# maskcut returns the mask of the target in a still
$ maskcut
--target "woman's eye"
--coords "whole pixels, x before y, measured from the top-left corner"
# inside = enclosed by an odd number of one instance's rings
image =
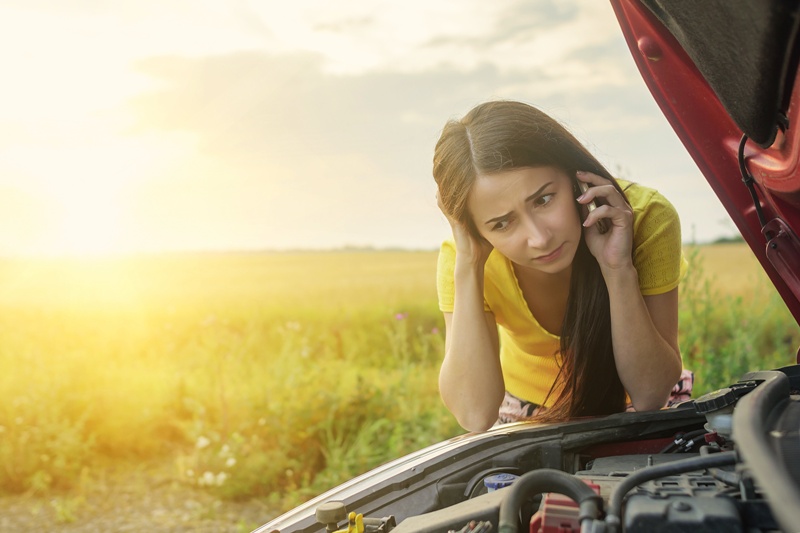
[[[502,220],[497,222],[496,222],[494,226],[492,227],[492,231],[502,231],[508,228],[509,224],[509,220]]]
[[[548,204],[553,200],[554,194],[546,194],[539,197],[534,200],[534,204],[538,207],[544,206]]]

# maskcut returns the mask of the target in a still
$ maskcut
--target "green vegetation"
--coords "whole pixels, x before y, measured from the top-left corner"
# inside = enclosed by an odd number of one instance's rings
[[[65,494],[58,502],[79,502],[73,494],[110,464],[153,460],[173,462],[175,479],[232,499],[260,498],[283,510],[381,463],[463,432],[438,400],[437,374],[444,341],[442,320],[436,304],[435,279],[436,252],[343,252],[325,253],[193,255],[75,261],[5,261],[0,268],[0,493]],[[800,339],[796,324],[756,264],[741,260],[750,253],[739,244],[725,253],[738,253],[735,291],[719,284],[730,259],[714,263],[715,246],[686,250],[693,267],[681,290],[681,345],[687,366],[697,373],[695,395],[730,383],[747,370],[791,364]],[[61,505],[62,521],[70,522],[75,512],[72,505]]]
[[[44,493],[74,489],[109,463],[167,458],[174,461],[176,478],[229,498],[264,497],[276,508],[287,507],[378,464],[462,432],[437,399],[437,370],[443,347],[442,319],[435,303],[435,252],[384,252],[380,253],[324,253],[169,256],[123,260],[8,262],[0,266],[0,396],[0,489],[7,493]]]
[[[680,287],[679,340],[685,366],[696,374],[693,398],[735,382],[746,372],[758,369],[772,369],[794,364],[800,340],[800,334],[797,323],[745,244],[721,244],[709,247],[688,248],[686,254],[690,264],[690,272]]]

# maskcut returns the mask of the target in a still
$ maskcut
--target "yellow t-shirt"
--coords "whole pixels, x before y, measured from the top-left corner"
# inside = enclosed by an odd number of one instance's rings
[[[500,358],[506,390],[519,398],[541,405],[549,406],[555,398],[550,398],[546,404],[545,399],[558,373],[560,338],[544,329],[532,314],[523,296],[510,260],[494,249],[485,263],[484,304],[485,310],[493,313],[497,322],[500,342]],[[688,267],[682,252],[680,221],[676,211],[670,202],[656,190],[623,180],[617,180],[634,210],[633,262],[638,274],[640,289],[643,295],[663,294],[677,287]],[[454,306],[454,292],[455,243],[448,239],[442,245],[438,259],[437,286],[440,311],[452,313]]]

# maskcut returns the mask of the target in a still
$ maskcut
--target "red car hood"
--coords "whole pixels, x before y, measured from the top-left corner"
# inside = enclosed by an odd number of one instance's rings
[[[653,97],[759,260],[796,319],[800,322],[800,207],[800,133],[800,83],[796,83],[798,49],[796,36],[800,19],[800,1],[713,0],[610,0],[636,64]]]

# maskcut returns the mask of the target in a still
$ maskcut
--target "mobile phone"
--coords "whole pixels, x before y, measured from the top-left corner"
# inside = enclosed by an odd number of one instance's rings
[[[581,195],[585,194],[588,190],[590,185],[586,183],[578,180],[578,184],[580,189],[580,195]],[[588,208],[588,212],[594,211],[593,210],[597,207],[594,201],[584,205]]]
[[[608,231],[608,223],[606,219],[599,219],[596,224],[599,231],[602,235]],[[577,181],[579,186],[581,195],[586,193],[590,187],[587,183],[581,181]],[[588,207],[587,208],[589,213],[597,208],[596,202],[592,201],[584,206]]]

